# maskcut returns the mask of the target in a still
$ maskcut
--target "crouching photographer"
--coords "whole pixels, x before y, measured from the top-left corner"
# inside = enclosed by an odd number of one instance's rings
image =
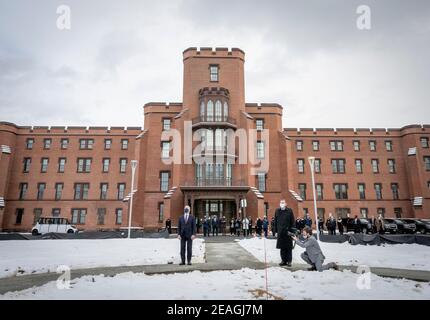
[[[310,271],[320,271],[331,269],[339,270],[336,263],[328,263],[327,265],[323,265],[325,258],[317,240],[312,236],[312,228],[306,226],[302,231],[303,240],[299,239],[295,234],[291,234],[292,238],[299,247],[305,248],[306,251],[301,254],[301,258],[308,264],[311,265]]]

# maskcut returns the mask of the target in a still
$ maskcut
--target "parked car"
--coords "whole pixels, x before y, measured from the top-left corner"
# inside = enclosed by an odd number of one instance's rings
[[[417,219],[413,220],[416,226],[416,231],[421,233],[424,234],[430,233],[430,222],[429,220],[421,219]]]
[[[52,232],[59,233],[77,233],[78,229],[74,226],[69,223],[68,219],[64,218],[54,217],[40,217],[36,224],[32,229],[32,234],[35,235],[43,234]]]
[[[366,233],[372,233],[372,226],[369,220],[364,218],[359,218],[361,232]],[[342,221],[342,223],[346,229],[346,232],[355,231],[354,226],[354,218],[343,218]]]
[[[394,219],[383,219],[384,225],[384,231],[393,234],[398,232],[398,227],[396,223],[395,224]]]
[[[386,220],[391,220],[397,225],[398,233],[415,233],[416,231],[416,226],[413,220],[407,219],[388,219]]]

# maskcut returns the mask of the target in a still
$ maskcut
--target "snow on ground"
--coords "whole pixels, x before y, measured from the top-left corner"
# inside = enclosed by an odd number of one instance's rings
[[[0,299],[129,299],[165,299],[169,300],[200,299],[209,299],[213,300],[226,299],[266,299],[264,271],[245,268],[240,270],[204,272],[196,271],[185,273],[150,275],[129,272],[120,274],[113,277],[95,276],[87,276],[72,280],[70,289],[58,289],[55,282],[50,282],[40,287],[28,289],[18,292],[10,292],[0,295]],[[322,272],[316,272],[302,271],[292,272],[282,268],[268,268],[269,299],[327,299],[331,300],[348,299],[430,299],[430,284],[401,279],[389,279],[370,274],[370,282],[361,281],[359,275],[348,271],[343,272],[330,270]],[[368,282],[370,286],[362,285]]]
[[[430,271],[430,247],[416,244],[401,244],[391,245],[385,244],[380,246],[362,245],[351,245],[347,242],[343,243],[334,243],[320,242],[321,249],[326,257],[325,263],[334,262],[344,265],[366,265],[372,267],[383,267]],[[264,239],[255,237],[253,238],[240,240],[239,244],[259,260],[264,262]],[[265,239],[266,251],[266,257],[268,262],[281,262],[280,253],[276,246],[276,239]],[[293,263],[305,263],[299,255],[305,250],[297,245],[293,251]]]
[[[85,240],[22,240],[0,241],[0,277],[12,276],[18,274],[49,272],[56,272],[58,266],[65,265],[73,269],[112,266],[126,266],[155,264],[180,263],[180,241],[176,239],[119,239]],[[205,245],[203,240],[196,238],[193,242],[193,257],[192,262],[198,263],[204,262]]]

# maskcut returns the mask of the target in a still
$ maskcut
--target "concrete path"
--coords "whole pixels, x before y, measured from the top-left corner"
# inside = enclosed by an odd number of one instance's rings
[[[98,275],[102,274],[113,277],[117,274],[126,272],[143,273],[150,275],[188,272],[198,270],[204,272],[223,270],[237,270],[245,267],[255,269],[264,269],[265,265],[245,250],[235,241],[235,237],[223,236],[225,237],[213,237],[206,239],[206,263],[199,263],[183,266],[172,264],[154,265],[132,266],[109,267],[91,268],[71,270],[71,279],[77,278],[88,275]],[[18,291],[30,288],[36,286],[40,286],[48,282],[57,280],[60,275],[56,273],[45,273],[41,274],[33,274],[17,276],[5,278],[0,278],[0,295],[10,291]],[[380,276],[396,278],[404,278],[412,280],[430,282],[430,271],[407,270],[384,268],[371,268],[371,272]],[[295,264],[290,268],[286,268],[292,271],[305,270],[310,266],[302,264]],[[350,266],[340,266],[340,270],[350,270],[355,272],[358,267]],[[271,262],[268,267],[276,267],[279,265]]]

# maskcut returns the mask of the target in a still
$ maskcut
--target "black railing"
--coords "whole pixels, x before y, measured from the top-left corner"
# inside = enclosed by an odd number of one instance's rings
[[[234,180],[231,178],[212,178],[208,179],[204,178],[198,179],[200,178],[197,178],[193,181],[187,181],[184,186],[191,186],[208,187],[212,186],[214,187],[219,186],[223,187],[227,186],[245,186],[245,181],[243,180]]]
[[[234,125],[236,125],[236,120],[228,116],[204,115],[205,116],[200,116],[193,119],[192,120],[192,125],[204,122],[209,123],[228,123]]]

